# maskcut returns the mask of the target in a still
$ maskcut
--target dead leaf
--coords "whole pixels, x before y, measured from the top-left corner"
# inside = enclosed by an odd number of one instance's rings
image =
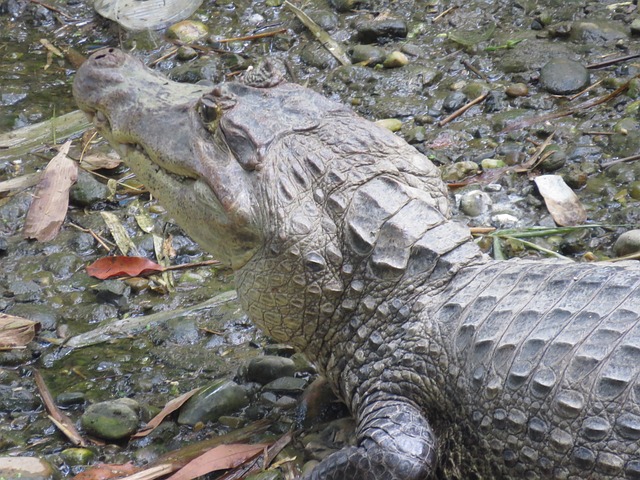
[[[92,154],[83,156],[80,163],[80,167],[90,171],[102,169],[110,170],[115,168],[119,166],[122,162],[119,158],[115,158],[103,153],[96,153]]]
[[[34,338],[36,333],[40,330],[40,323],[23,318],[6,314],[0,313],[0,349],[8,349],[25,346]]]
[[[138,253],[136,245],[134,244],[129,235],[117,216],[110,212],[101,211],[100,213],[112,236],[116,244],[123,255],[128,255],[129,253],[136,254]]]
[[[130,437],[132,438],[138,438],[146,436],[150,433],[169,415],[181,407],[185,402],[202,389],[202,387],[199,387],[188,392],[168,402],[162,410],[162,411],[149,421],[145,427]]]
[[[561,226],[573,226],[583,224],[587,217],[586,211],[576,195],[560,176],[556,175],[541,175],[534,179],[540,193],[544,199],[548,210],[556,223]]]
[[[23,231],[24,238],[31,238],[41,241],[49,241],[56,237],[60,229],[66,215],[69,199],[69,189],[76,182],[78,174],[77,164],[67,156],[71,143],[69,141],[60,147],[59,152],[49,163],[44,172],[44,176],[36,188],[35,195],[27,214]]]
[[[159,272],[163,272],[166,268],[144,257],[124,256],[112,256],[100,258],[85,268],[89,275],[102,280],[122,276],[129,276],[134,277],[139,275]]]
[[[211,472],[233,468],[261,453],[269,445],[265,444],[229,444],[227,445],[221,445],[210,450],[186,464],[183,468],[166,480],[191,480]]]
[[[42,376],[38,370],[34,368],[33,372],[38,390],[48,412],[50,420],[67,436],[72,443],[76,445],[85,446],[88,444],[80,434],[76,428],[72,420],[68,417],[57,407],[49,390]]]
[[[111,464],[101,464],[93,466],[73,477],[72,480],[108,480],[122,477],[124,475],[131,475],[139,471],[141,468],[135,467],[132,463],[122,464],[123,465]]]

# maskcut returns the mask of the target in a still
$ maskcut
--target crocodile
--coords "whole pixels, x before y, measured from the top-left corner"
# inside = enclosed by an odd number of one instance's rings
[[[239,299],[252,321],[276,341],[291,344],[313,361],[356,420],[357,444],[331,454],[306,475],[307,479],[419,480],[428,478],[499,479],[640,479],[640,266],[636,263],[582,263],[526,259],[497,261],[483,254],[465,226],[452,220],[446,187],[432,162],[396,135],[353,113],[349,108],[307,88],[285,81],[272,59],[247,72],[244,78],[207,87],[174,83],[122,51],[110,48],[96,52],[79,68],[72,88],[77,102],[139,178],[190,236],[234,271]]]

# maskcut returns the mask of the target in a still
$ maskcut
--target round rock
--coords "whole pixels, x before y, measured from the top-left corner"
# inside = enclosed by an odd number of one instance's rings
[[[590,79],[588,70],[580,63],[564,58],[554,58],[547,63],[541,70],[540,75],[540,83],[549,93],[560,95],[565,95],[574,93],[583,89],[589,85]]]
[[[295,362],[289,358],[274,356],[264,356],[262,357],[257,357],[251,360],[247,368],[247,379],[264,385],[278,378],[285,377],[291,377],[295,372]]]
[[[226,379],[222,379],[215,382],[188,400],[182,409],[178,418],[178,424],[194,425],[199,422],[216,421],[222,416],[231,414],[243,408],[249,404],[245,389],[234,382]]]
[[[81,424],[85,431],[91,435],[104,439],[117,441],[127,438],[137,430],[139,422],[138,414],[134,410],[128,403],[118,400],[97,403],[89,407],[81,417]]]
[[[616,255],[620,257],[640,252],[640,229],[633,229],[635,230],[630,230],[622,234],[616,241],[613,248]]]
[[[492,205],[492,201],[488,194],[479,190],[476,190],[464,193],[460,200],[460,208],[463,213],[469,216],[474,217],[478,216],[488,211]]]

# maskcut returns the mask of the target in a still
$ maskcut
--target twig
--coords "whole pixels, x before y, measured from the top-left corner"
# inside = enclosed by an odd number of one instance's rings
[[[590,64],[585,67],[588,69],[597,69],[606,67],[631,60],[631,59],[640,58],[640,53],[632,54],[608,60],[601,62]]]
[[[67,226],[68,225],[76,229],[85,233],[88,233],[93,236],[96,241],[108,252],[113,248],[114,244],[110,247],[107,243],[111,243],[96,234],[93,230],[85,228],[71,222],[67,222]]]
[[[325,31],[321,28],[303,11],[289,2],[288,0],[284,0],[284,6],[291,10],[302,23],[312,32],[314,36],[342,65],[352,65],[350,60],[340,45]]]
[[[433,23],[435,23],[454,10],[460,7],[456,6],[452,6],[444,11],[440,14],[433,18]]]
[[[263,38],[273,36],[284,33],[288,30],[285,28],[281,28],[281,29],[250,35],[245,36],[222,39],[214,41],[217,43],[227,43],[237,41],[245,41]]]
[[[461,63],[469,70],[479,77],[480,78],[486,81],[487,77],[468,61],[464,59]]]
[[[572,96],[568,97],[570,101],[572,101],[577,98],[599,86],[603,81],[602,79],[601,79],[596,82],[581,91],[577,93]]]
[[[174,265],[164,267],[163,271],[175,270],[191,268],[203,266],[215,265],[219,265],[221,261],[215,260],[208,260],[204,261]]]
[[[630,79],[611,93],[602,96],[595,99],[585,101],[574,107],[547,114],[518,121],[505,127],[500,133],[506,133],[523,128],[528,127],[543,121],[547,121],[571,115],[585,109],[591,108],[606,102],[618,96],[628,89],[631,81],[637,78],[640,78],[640,74]]]
[[[626,157],[608,162],[602,163],[600,167],[605,168],[621,163],[628,162],[638,160],[640,159],[640,154],[636,155],[632,156]]]
[[[150,62],[149,62],[148,66],[151,67],[155,66],[155,65],[164,60],[169,58],[177,53],[178,49],[178,47],[173,47],[168,50],[168,52],[156,59]]]
[[[39,0],[30,0],[31,2],[39,5],[47,9],[57,13],[69,19],[74,19],[74,17],[61,10],[57,8],[47,4]]]
[[[460,108],[438,123],[439,126],[441,127],[445,125],[450,122],[464,113],[473,106],[483,101],[488,96],[489,92],[487,91],[473,100],[468,103]]]
[[[622,257],[614,258],[606,260],[606,261],[613,262],[623,261],[627,260],[631,260],[640,259],[640,252],[639,252],[631,254],[627,255],[626,255]]]

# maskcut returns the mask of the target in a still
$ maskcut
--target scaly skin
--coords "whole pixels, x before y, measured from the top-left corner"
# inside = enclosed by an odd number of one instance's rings
[[[313,360],[357,419],[358,445],[338,452],[321,462],[307,479],[423,479],[427,478],[582,479],[640,479],[640,269],[637,264],[615,265],[520,261],[496,262],[482,256],[466,229],[450,220],[446,189],[430,161],[394,135],[354,115],[348,109],[302,87],[281,82],[270,65],[249,74],[245,84],[230,81],[207,93],[202,87],[175,84],[144,68],[137,60],[111,48],[94,54],[79,70],[74,85],[75,98],[142,181],[193,238],[236,271],[238,294],[252,320],[276,340],[290,343]]]

